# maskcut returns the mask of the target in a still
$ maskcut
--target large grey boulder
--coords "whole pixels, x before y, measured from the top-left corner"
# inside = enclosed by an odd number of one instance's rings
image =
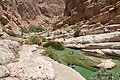
[[[81,75],[79,75],[81,74],[77,72],[73,69],[69,67],[59,63],[47,57],[44,57],[45,59],[51,62],[55,71],[56,75],[55,80],[87,80]]]
[[[0,31],[0,39],[9,39],[10,37],[7,33]]]
[[[34,56],[33,52],[36,51],[38,46],[36,45],[23,45],[18,53],[20,56],[20,58],[18,62],[9,64],[7,66],[10,72],[10,75],[13,77],[17,76],[17,78],[19,78],[21,80],[27,80],[25,79],[30,80],[34,80],[32,79],[37,80],[53,80],[55,77],[55,73],[53,67],[52,69],[52,65],[51,62],[47,61],[41,56]]]
[[[5,64],[11,62],[15,59],[15,52],[13,51],[18,47],[19,47],[19,43],[15,41],[7,40],[0,40],[0,64]],[[13,49],[14,49],[14,50],[13,50]]]
[[[10,62],[14,60],[15,57],[13,52],[8,48],[1,46],[0,47],[0,64],[5,64]]]

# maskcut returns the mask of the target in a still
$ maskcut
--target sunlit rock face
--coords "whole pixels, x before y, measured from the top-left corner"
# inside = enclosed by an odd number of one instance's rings
[[[74,24],[75,23],[82,20],[85,19],[89,19],[93,17],[98,15],[99,14],[103,13],[102,16],[103,14],[104,16],[104,12],[108,11],[109,14],[108,14],[105,16],[109,15],[108,16],[110,16],[109,13],[110,14],[113,15],[115,18],[115,15],[118,15],[114,13],[117,11],[114,9],[117,3],[117,6],[119,4],[118,1],[120,0],[65,0],[66,4],[65,11],[65,15],[67,16],[71,16],[71,18],[76,20],[76,22],[74,20]],[[80,20],[77,19],[78,17],[79,19]],[[114,17],[110,17],[112,18]]]
[[[61,20],[56,23],[55,24],[55,29],[57,29],[66,25],[66,24],[69,25],[75,25],[77,23],[80,28],[81,35],[98,34],[103,33],[107,33],[115,31],[118,31],[119,29],[120,19],[119,15],[120,17],[120,10],[119,5],[120,7],[120,1],[118,0],[65,0],[65,6],[64,15],[65,17]]]
[[[55,73],[53,67],[52,69],[52,65],[51,62],[46,61],[42,56],[37,56],[39,57],[34,56],[33,51],[36,51],[38,46],[36,45],[23,45],[20,49],[18,53],[20,56],[19,61],[15,63],[11,63],[7,65],[8,68],[10,72],[10,75],[13,77],[17,76],[17,78],[19,78],[21,80],[29,79],[30,80],[34,80],[32,79],[39,80],[53,80],[55,77]]]
[[[73,48],[84,49],[85,51],[94,52],[101,54],[116,56],[120,56],[120,42],[119,44],[120,38],[120,32],[112,32],[110,33],[98,34],[82,36],[75,38],[70,38],[65,40],[64,43],[66,47]]]
[[[11,20],[15,22],[17,25],[28,26],[30,24],[35,23],[33,24],[38,24],[38,23],[43,25],[47,25],[53,22],[52,21],[57,18],[57,16],[61,15],[64,11],[64,1],[62,0],[0,0],[0,24],[1,22],[4,26],[5,25],[11,21]]]
[[[14,51],[18,46],[19,48],[19,43],[15,41],[7,40],[0,40],[0,64],[6,64],[12,62],[15,58],[15,51]],[[13,49],[14,49],[14,50],[13,51]]]

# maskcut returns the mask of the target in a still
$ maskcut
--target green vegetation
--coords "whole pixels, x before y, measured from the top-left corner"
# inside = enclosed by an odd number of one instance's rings
[[[23,36],[23,33],[29,33],[29,30],[26,29],[28,28],[22,27],[20,25],[20,29]]]
[[[24,33],[28,33],[35,32],[33,33],[37,32],[41,32],[45,30],[44,29],[41,25],[36,26],[34,25],[30,25],[29,28],[24,27],[20,26],[20,29],[23,36]]]
[[[36,35],[32,35],[34,36],[30,36],[28,39],[28,43],[31,44],[36,44],[40,45],[42,43],[42,39],[38,36]]]
[[[47,42],[47,39],[43,37],[42,38],[42,42]]]
[[[73,35],[75,37],[79,37],[80,35],[80,30],[78,28],[78,31],[77,29]]]
[[[113,73],[109,70],[104,69],[100,69],[97,73],[96,71],[94,74],[93,73],[89,79],[90,80],[120,80],[120,74],[117,74]]]
[[[55,32],[54,35],[58,35],[62,34],[62,32]]]
[[[44,47],[48,48],[46,47],[51,47],[57,50],[64,50],[64,47],[60,42],[50,41],[48,42],[42,46]]]
[[[79,37],[80,35],[80,25],[78,24],[74,26],[73,29],[75,31],[73,35],[75,37]]]
[[[89,56],[84,55],[85,52],[77,50],[66,48],[64,50],[60,51],[61,50],[56,50],[51,47],[49,49],[49,47],[45,49],[45,53],[43,54],[46,54],[51,58],[63,64],[68,65],[68,66],[73,68],[77,71],[81,73],[85,78],[88,78],[93,71],[97,70],[97,68],[93,68],[93,65],[94,67],[97,63],[98,65],[99,59],[96,59],[94,62],[94,57],[92,60],[92,57],[87,57]],[[88,73],[85,73],[86,72]],[[88,75],[85,75],[86,74]]]
[[[46,48],[44,53],[42,54],[49,57],[59,62],[59,56],[53,52],[55,52],[55,49],[54,49],[50,47]]]
[[[72,49],[66,48],[63,50],[62,51],[58,50],[55,49],[51,47],[52,48],[48,48],[52,50],[45,49],[45,50],[47,53],[48,54],[52,55],[52,56],[51,58],[55,60],[60,62],[61,63],[65,65],[67,65],[72,68],[73,68],[77,71],[84,77],[88,80],[89,80],[89,77],[91,78],[90,75],[96,71],[100,70],[94,66],[96,66],[96,65],[100,63],[101,60],[105,59],[109,59],[109,57],[105,57],[107,58],[98,56],[96,55],[95,57],[95,52],[93,57],[92,53],[87,53],[83,51],[79,50]],[[114,59],[113,58],[114,62],[118,65],[116,67],[110,70],[110,71],[116,73],[114,74],[120,73],[120,60]],[[98,80],[100,79],[95,79]],[[94,78],[93,80],[95,80]],[[112,80],[114,80],[113,78]],[[116,78],[115,80],[117,80]],[[90,79],[91,80],[93,79]]]
[[[40,25],[36,26],[34,25],[30,25],[29,28],[29,32],[40,32],[44,31],[44,28]]]
[[[75,31],[79,29],[80,29],[80,25],[78,24],[74,25],[71,27],[74,31]]]

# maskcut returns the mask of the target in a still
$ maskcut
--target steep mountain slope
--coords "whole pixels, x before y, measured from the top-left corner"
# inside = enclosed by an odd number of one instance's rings
[[[0,0],[0,23],[1,21],[2,25],[6,25],[9,21],[13,21],[14,22],[18,25],[29,26],[27,25],[31,23],[36,24],[38,23],[48,26],[48,24],[53,22],[55,18],[57,18],[58,15],[61,15],[64,9],[64,1],[62,0],[56,0],[58,1],[54,0]]]
[[[30,34],[30,32],[22,34],[21,35],[22,31],[20,28],[22,25],[22,27],[27,27],[31,24],[36,25],[38,24],[43,25],[46,27],[50,27],[51,24],[55,21],[62,15],[64,8],[64,1],[62,0],[0,0],[0,80],[87,80],[84,78],[77,72],[71,68],[62,64],[59,63],[47,57],[43,56],[44,50],[43,46],[41,45],[38,46],[38,45],[27,43],[26,42],[30,36],[35,36],[41,37],[42,36],[38,35],[35,33]],[[33,39],[36,41],[35,37]],[[26,31],[27,28],[25,28]],[[64,70],[64,74],[63,72]]]
[[[119,23],[120,25],[120,1],[118,0],[66,0],[66,5],[64,13],[65,17],[62,21],[63,22],[58,22],[55,24],[55,28],[60,27],[61,27],[66,24],[70,25],[74,25],[74,24],[78,23],[81,29],[81,35],[96,34],[100,33],[104,33],[108,32],[115,31],[119,30],[120,27]]]

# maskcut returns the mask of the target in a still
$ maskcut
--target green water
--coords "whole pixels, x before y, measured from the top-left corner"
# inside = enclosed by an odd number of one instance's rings
[[[93,72],[93,71],[80,66],[76,66],[75,69],[77,71],[85,78],[88,79]]]
[[[116,59],[114,62],[116,63],[116,67],[113,69],[111,70],[114,72],[120,73],[120,60]]]
[[[96,54],[97,55],[88,55],[89,53],[84,52],[84,51],[72,49],[66,48],[66,49],[62,51],[57,51],[56,49],[53,53],[57,54],[59,57],[59,62],[65,65],[68,65],[68,63],[70,64],[69,67],[72,67],[78,72],[85,78],[88,80],[88,79],[93,72],[98,70],[99,69],[95,67],[96,65],[100,63],[101,60],[105,59],[109,59],[109,57],[101,57]],[[115,68],[111,70],[112,72],[116,73],[120,73],[120,60],[116,59],[113,59],[113,61],[117,64]],[[91,52],[90,54],[92,54]],[[94,52],[93,54],[95,54]]]
[[[67,63],[74,64],[75,69],[74,67],[74,69],[80,73],[81,75],[87,79],[89,78],[90,74],[94,73],[93,72],[92,70],[96,70],[91,67],[91,66],[95,65],[95,64],[94,60],[91,61],[88,59],[87,58],[84,53],[85,53],[85,52],[78,50],[76,50],[67,48],[63,51],[57,51],[57,50],[53,52],[57,54],[58,54],[60,63],[61,63],[65,65],[69,64]],[[70,54],[71,51],[73,51],[73,54]],[[72,67],[71,64],[70,66]],[[96,61],[97,63],[97,60]]]

